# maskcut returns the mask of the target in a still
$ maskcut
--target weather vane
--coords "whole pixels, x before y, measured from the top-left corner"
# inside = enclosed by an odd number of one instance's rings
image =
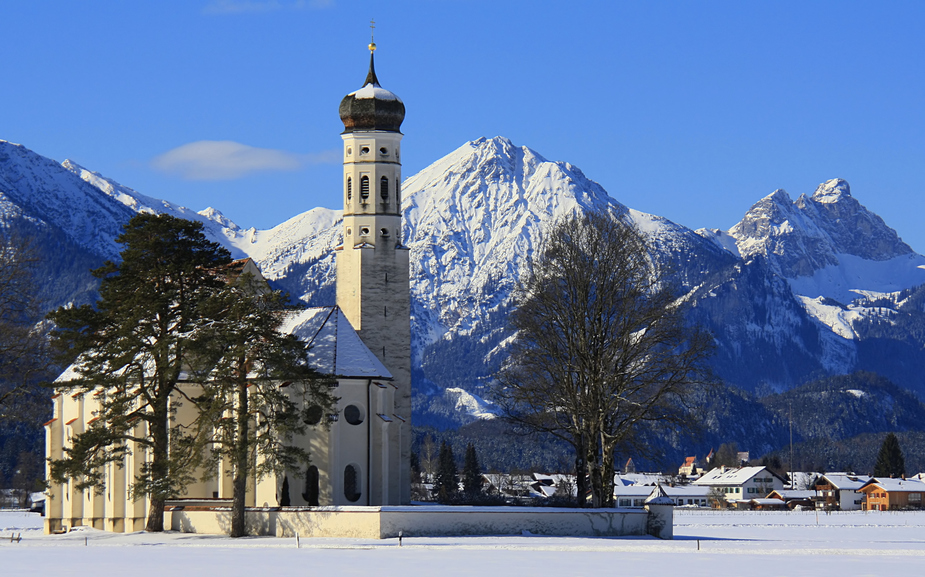
[[[371,42],[368,47],[371,52],[374,52],[376,49],[376,45],[374,41],[374,35],[375,23],[374,19],[371,19],[371,25],[370,23],[371,33]]]

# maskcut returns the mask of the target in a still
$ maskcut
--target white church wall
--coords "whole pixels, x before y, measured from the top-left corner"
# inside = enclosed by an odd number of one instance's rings
[[[397,537],[400,530],[405,537],[427,536],[477,535],[530,534],[568,536],[642,536],[647,534],[647,523],[651,525],[650,514],[645,511],[493,507],[396,507],[320,507],[309,509],[254,509],[247,512],[247,526],[250,534],[291,538],[297,536],[381,539]],[[167,510],[165,524],[175,531],[209,534],[227,534],[230,523],[230,510],[198,510],[188,508]],[[661,524],[671,526],[671,510],[667,508],[668,518],[658,518]]]

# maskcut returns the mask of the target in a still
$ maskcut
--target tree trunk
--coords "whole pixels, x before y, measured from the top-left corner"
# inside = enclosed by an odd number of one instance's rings
[[[588,488],[587,483],[587,471],[585,458],[584,439],[579,436],[575,450],[576,457],[575,464],[576,486],[576,493],[577,507],[583,508],[587,506],[586,497]]]
[[[151,496],[147,522],[145,529],[146,532],[162,532],[164,529],[164,521],[165,499],[158,497]]]
[[[152,441],[151,481],[162,481],[167,484],[169,473],[169,450],[168,445],[169,441],[168,424],[169,418],[166,400],[162,401],[158,400],[154,406],[153,419],[149,425]],[[164,528],[164,513],[166,496],[164,491],[155,489],[150,494],[150,503],[145,531],[150,532],[162,532]]]
[[[231,537],[241,537],[246,535],[245,516],[245,503],[247,487],[248,463],[248,405],[247,382],[243,380],[236,385],[237,397],[235,423],[235,442],[233,454],[233,499],[232,508]]]
[[[614,444],[610,442],[604,443],[602,439],[602,444],[603,448],[601,469],[602,475],[602,484],[601,507],[608,508],[614,508]]]

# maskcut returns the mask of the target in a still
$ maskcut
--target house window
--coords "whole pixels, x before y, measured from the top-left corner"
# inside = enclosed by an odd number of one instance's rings
[[[910,493],[909,496],[909,502],[912,502],[921,503],[922,499],[922,494],[920,493]]]
[[[357,466],[352,464],[348,464],[344,471],[344,495],[347,500],[351,502],[355,502],[359,500],[361,496],[360,489],[359,491],[360,485],[359,471]]]
[[[368,200],[370,189],[369,177],[365,175],[361,177],[360,192],[361,200],[365,202]]]
[[[389,183],[387,177],[383,176],[380,180],[380,194],[382,202],[388,202],[389,196]]]
[[[315,506],[319,505],[319,475],[318,468],[313,465],[308,467],[305,477],[305,486],[302,495],[303,498],[309,506]]]

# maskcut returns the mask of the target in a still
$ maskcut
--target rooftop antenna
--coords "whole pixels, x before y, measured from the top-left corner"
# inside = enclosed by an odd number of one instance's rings
[[[374,41],[374,35],[375,23],[374,19],[371,19],[371,25],[370,23],[371,33],[371,41],[368,47],[371,52],[374,52],[376,49],[376,45]]]

